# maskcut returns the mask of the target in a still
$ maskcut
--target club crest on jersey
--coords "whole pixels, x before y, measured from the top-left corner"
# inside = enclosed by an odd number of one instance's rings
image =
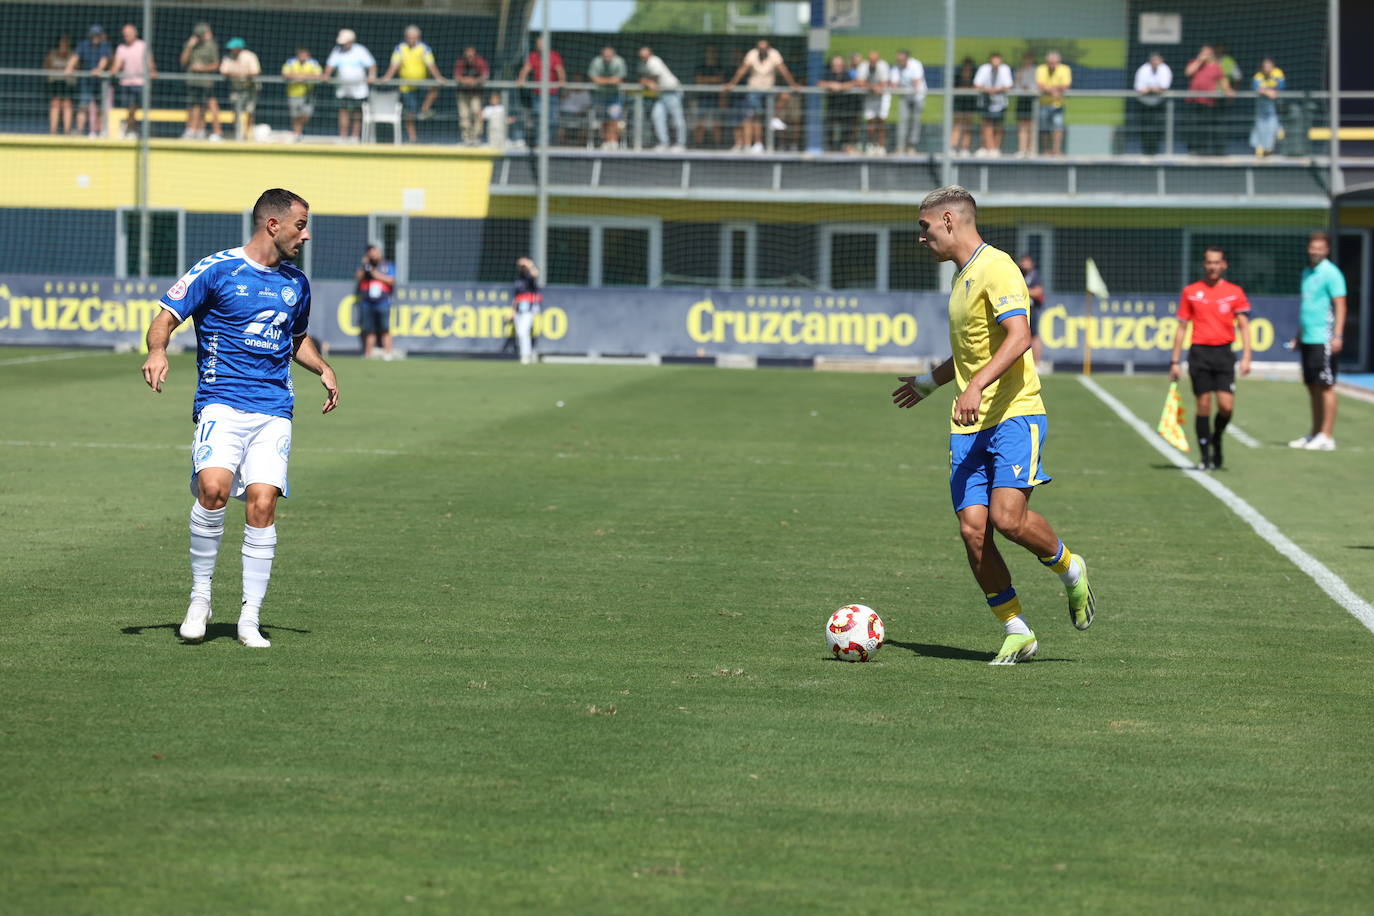
[[[166,295],[170,300],[178,301],[184,298],[188,291],[188,287],[184,279],[179,279],[168,291]]]
[[[281,436],[277,443],[277,450],[280,456],[284,459],[289,459],[291,447],[291,436]]]
[[[297,297],[294,288],[287,286],[282,288],[280,295],[281,301],[288,306],[293,305]]]
[[[236,295],[242,297],[248,296],[247,288],[247,284],[236,284]]]
[[[971,287],[971,279],[965,279],[965,290],[967,294],[970,291]]]

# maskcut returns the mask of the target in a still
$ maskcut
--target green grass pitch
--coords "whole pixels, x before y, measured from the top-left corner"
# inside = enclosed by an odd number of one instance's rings
[[[1038,661],[1008,669],[984,665],[1002,637],[967,569],[947,497],[947,398],[910,412],[891,408],[889,376],[686,368],[535,366],[458,361],[340,362],[342,408],[321,418],[318,380],[299,372],[291,498],[279,510],[280,547],[263,617],[274,648],[253,652],[234,642],[242,507],[231,504],[208,641],[188,647],[175,638],[189,588],[186,519],[193,361],[177,356],[163,396],[142,385],[138,356],[98,355],[0,366],[0,912],[20,913],[375,912],[1367,912],[1374,895],[1373,635],[1207,492],[1165,461],[1072,377],[1047,378],[1049,484],[1033,501],[1092,568],[1099,617],[1086,634],[1070,628],[1057,580],[1017,547],[1005,550],[1041,649]],[[1304,453],[1281,447],[1306,425],[1299,385],[1245,380],[1236,419],[1262,446],[1231,441],[1222,480],[1368,599],[1374,594],[1369,486],[1374,406],[1342,398],[1338,453]],[[850,601],[882,613],[890,641],[872,664],[827,660],[821,622]],[[1102,378],[1103,385],[1153,427],[1166,387],[1159,379]]]

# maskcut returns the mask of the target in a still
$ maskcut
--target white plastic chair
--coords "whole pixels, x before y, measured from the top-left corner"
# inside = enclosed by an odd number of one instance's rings
[[[375,128],[377,124],[390,125],[393,137],[393,143],[399,145],[401,141],[402,108],[399,91],[374,91],[362,103],[362,121],[361,140],[366,143],[376,143]]]

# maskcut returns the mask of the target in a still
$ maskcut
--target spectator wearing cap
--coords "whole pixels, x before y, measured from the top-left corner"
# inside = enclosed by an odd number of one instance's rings
[[[137,27],[130,23],[122,27],[123,43],[114,50],[111,74],[120,75],[118,106],[127,108],[128,114],[125,125],[125,136],[134,136],[138,129],[143,89],[147,80],[157,78],[157,72],[154,58],[145,41],[139,37]]]
[[[81,77],[78,82],[78,99],[76,115],[76,133],[81,133],[89,129],[89,136],[93,138],[101,136],[100,98],[102,93],[99,75],[110,68],[112,53],[104,28],[96,23],[88,28],[87,38],[76,45],[74,57],[68,61],[67,73],[83,72],[90,75]]]
[[[230,80],[230,101],[234,108],[240,124],[242,137],[250,136],[253,130],[259,86],[257,78],[261,75],[260,60],[254,52],[246,48],[246,41],[240,37],[233,37],[225,44],[227,55],[221,63],[220,72]]]
[[[208,119],[210,131],[209,139],[219,141],[223,139],[216,79],[221,63],[220,49],[209,24],[202,22],[195,25],[192,33],[183,46],[179,59],[181,67],[189,73],[199,75],[185,81],[187,104],[187,125],[183,135],[183,139],[205,139]]]
[[[398,75],[403,82],[400,88],[400,96],[408,138],[412,143],[417,142],[416,119],[429,119],[432,106],[438,95],[438,87],[430,87],[421,103],[419,88],[409,81],[429,78],[442,83],[443,78],[438,69],[432,49],[421,40],[421,31],[418,26],[410,25],[405,28],[402,42],[396,45],[391,56],[389,66],[381,79],[385,82]]]
[[[327,80],[337,75],[336,97],[339,101],[339,112],[338,121],[340,138],[357,140],[361,133],[361,114],[362,104],[369,96],[369,84],[376,79],[376,61],[367,48],[357,42],[356,33],[351,29],[344,28],[338,33],[335,47],[328,56],[323,78]]]
[[[314,114],[314,92],[324,70],[306,46],[296,48],[296,54],[283,65],[281,71],[286,83],[286,93],[288,114],[291,119],[293,136],[297,140],[302,139],[304,128]]]
[[[463,144],[480,145],[482,133],[483,87],[490,76],[490,66],[477,52],[475,46],[468,45],[454,64],[453,79],[458,86],[458,103],[461,137]]]

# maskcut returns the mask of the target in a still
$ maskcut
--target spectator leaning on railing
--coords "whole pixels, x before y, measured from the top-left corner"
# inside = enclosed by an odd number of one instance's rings
[[[1141,151],[1144,155],[1155,155],[1159,153],[1165,130],[1165,111],[1163,94],[1172,87],[1172,70],[1164,61],[1161,54],[1156,51],[1150,54],[1147,62],[1139,67],[1134,77],[1134,90],[1137,94],[1136,105]]]
[[[1036,76],[1037,65],[1034,53],[1028,50],[1023,53],[1021,66],[1015,71],[1014,88],[1018,94],[1015,107],[1015,116],[1017,123],[1018,157],[1029,157],[1035,152],[1034,96],[1030,94],[1038,91]]]
[[[296,54],[282,66],[281,73],[286,82],[286,101],[294,138],[299,141],[302,137],[305,127],[314,114],[314,93],[317,83],[322,77],[323,69],[307,47],[296,48]]]
[[[851,91],[857,85],[850,77],[848,66],[844,56],[838,54],[831,57],[827,71],[817,84],[818,88],[824,91],[823,146],[828,150],[849,153],[856,152],[855,137],[859,123],[862,101],[858,94]]]
[[[215,141],[223,140],[216,78],[221,66],[221,54],[210,25],[202,22],[195,25],[180,54],[179,63],[186,72],[199,75],[184,82],[187,104],[187,125],[182,137],[186,139],[206,139],[207,119],[210,130],[209,139]]]
[[[245,139],[251,136],[255,123],[255,113],[259,87],[258,78],[261,74],[260,60],[253,51],[247,49],[245,39],[235,36],[226,43],[227,54],[221,64],[220,73],[229,79],[230,93],[230,102],[240,120],[241,137]]]
[[[896,147],[898,153],[915,153],[919,146],[921,131],[921,122],[927,91],[924,68],[921,62],[910,55],[908,50],[902,49],[897,52],[894,66],[890,72],[891,85],[904,92],[898,96],[899,115],[898,120],[898,135]]]
[[[746,97],[744,120],[741,125],[740,146],[752,153],[764,152],[762,119],[768,109],[767,96],[776,85],[777,78],[780,73],[791,89],[801,88],[787,67],[780,52],[765,39],[759,39],[755,47],[746,53],[738,69],[725,87],[729,91],[747,76],[746,86],[750,90]]]
[[[670,149],[676,153],[685,149],[687,132],[682,99],[681,83],[661,58],[654,54],[650,47],[640,47],[638,54],[641,64],[641,84],[650,92],[657,95],[650,113],[659,151]],[[668,123],[671,119],[677,142],[670,147]]]
[[[537,127],[540,107],[539,102],[541,89],[537,88],[543,81],[543,37],[536,37],[533,50],[529,54],[517,76],[517,86],[523,88],[528,77],[532,76],[536,86],[533,96],[533,103],[529,118],[531,135],[528,140],[532,143],[537,141]],[[563,60],[560,54],[555,50],[550,49],[549,54],[550,71],[549,112],[548,134],[551,143],[555,138],[558,121],[558,95],[560,88],[566,85],[567,78]]]
[[[123,43],[114,50],[112,74],[120,75],[117,105],[127,109],[128,115],[125,125],[125,136],[134,136],[138,128],[138,116],[142,103],[142,92],[146,79],[155,79],[157,75],[155,61],[144,40],[139,38],[137,26],[127,23],[122,30]]]
[[[1190,78],[1189,91],[1198,94],[1187,98],[1188,150],[1195,155],[1222,155],[1225,144],[1223,130],[1218,117],[1218,97],[1233,97],[1234,90],[1211,45],[1203,45],[1194,59],[1187,64],[1185,74]]]
[[[1262,60],[1260,71],[1255,74],[1252,80],[1253,89],[1259,94],[1255,109],[1255,121],[1248,141],[1259,158],[1274,152],[1280,130],[1280,123],[1277,100],[1279,93],[1285,89],[1286,83],[1283,71],[1276,67],[1272,58],[1267,57]]]
[[[356,33],[351,29],[344,28],[338,33],[336,46],[327,58],[323,79],[327,80],[337,75],[336,97],[339,101],[338,127],[340,139],[357,139],[361,132],[361,111],[363,102],[369,96],[369,84],[376,79],[376,61],[367,48],[357,42]]]
[[[593,91],[596,117],[600,124],[602,148],[606,150],[617,150],[620,145],[621,127],[624,116],[623,82],[628,76],[628,67],[624,59],[611,46],[605,46],[589,64],[587,74],[589,79],[596,87]]]
[[[421,40],[421,31],[415,24],[405,28],[402,42],[396,45],[391,56],[389,67],[381,78],[384,83],[398,75],[402,81],[420,80],[427,78],[442,82],[443,78],[438,69],[432,49]],[[430,87],[421,103],[419,87],[404,81],[400,89],[400,96],[408,138],[412,143],[417,141],[416,119],[425,120],[431,116],[431,108],[438,95],[438,86]]]
[[[475,47],[469,44],[454,64],[453,79],[458,87],[457,94],[461,141],[465,144],[476,145],[481,142],[482,128],[483,88],[490,75],[490,68],[485,59],[479,56]]]
[[[1070,66],[1063,63],[1059,51],[1051,50],[1046,53],[1046,62],[1038,67],[1036,73],[1037,86],[1043,94],[1040,103],[1040,131],[1050,135],[1051,143],[1050,155],[1062,157],[1065,128],[1064,108],[1065,96],[1072,86],[1072,74]]]
[[[49,114],[50,134],[58,134],[60,124],[62,134],[71,134],[73,121],[73,98],[75,94],[75,78],[69,75],[73,63],[76,59],[69,35],[61,35],[56,46],[48,52],[43,61],[43,68],[56,75],[48,76]]]
[[[877,50],[872,50],[860,65],[854,77],[869,91],[863,96],[864,148],[865,153],[881,155],[887,153],[887,119],[889,114],[891,97],[888,91],[890,87],[890,67]]]
[[[1009,66],[1004,63],[1000,53],[993,51],[988,61],[980,66],[974,78],[974,85],[980,92],[981,127],[982,143],[977,156],[996,156],[1001,154],[1004,135],[1005,112],[1008,106],[1008,93],[1014,86],[1013,74]]]
[[[69,60],[67,70],[69,74],[79,72],[91,75],[79,77],[76,119],[76,130],[78,134],[88,130],[91,139],[102,135],[101,112],[102,80],[97,77],[111,66],[112,52],[103,27],[94,23],[88,30],[88,37],[76,46],[74,58]]]

